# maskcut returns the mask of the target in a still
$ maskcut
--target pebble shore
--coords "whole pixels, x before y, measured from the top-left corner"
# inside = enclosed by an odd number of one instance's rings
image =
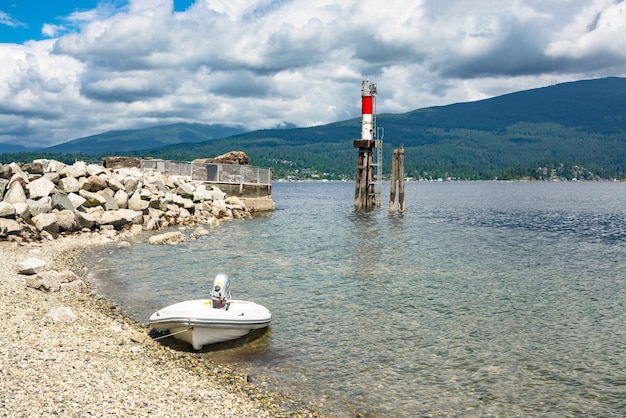
[[[24,244],[0,241],[0,316],[3,320],[0,354],[0,377],[3,387],[0,396],[0,416],[5,417],[172,417],[179,416],[202,417],[315,417],[321,416],[298,403],[259,387],[246,375],[210,361],[198,353],[175,350],[151,338],[147,327],[128,318],[107,301],[91,293],[47,292],[27,287],[25,276],[18,273],[18,265],[27,258],[35,257],[46,261],[46,267],[60,271],[70,269],[82,277],[87,277],[88,267],[81,265],[81,248],[97,245],[118,245],[97,234],[88,233],[61,237],[52,241]],[[65,320],[50,314],[56,308],[70,308],[74,317]]]

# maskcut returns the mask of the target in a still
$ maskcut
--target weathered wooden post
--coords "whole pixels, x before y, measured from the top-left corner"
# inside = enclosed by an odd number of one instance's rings
[[[398,151],[397,149],[393,151],[392,160],[391,182],[390,189],[390,194],[389,211],[394,214],[395,210],[396,190],[397,175],[398,165]]]
[[[398,212],[403,213],[405,208],[404,203],[404,149],[402,145],[400,148],[393,151],[392,162],[391,184],[390,195],[390,205],[389,212],[395,212],[396,190],[396,182],[398,185],[399,190],[398,199]]]
[[[398,166],[399,174],[398,172],[399,188],[399,213],[403,213],[405,209],[404,184],[405,173],[404,172],[404,148],[401,144],[401,146],[398,150]]]

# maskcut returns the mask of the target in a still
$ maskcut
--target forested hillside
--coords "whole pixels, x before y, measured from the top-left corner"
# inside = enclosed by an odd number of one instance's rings
[[[420,109],[402,114],[382,114],[377,117],[377,126],[384,129],[384,172],[388,173],[392,149],[404,145],[407,176],[429,178],[447,177],[465,179],[555,178],[626,178],[626,78],[607,78],[567,83],[505,95],[480,101]],[[181,160],[214,156],[233,150],[246,151],[253,165],[273,167],[274,177],[319,178],[354,178],[357,152],[352,143],[360,134],[360,118],[315,127],[262,130],[232,135],[224,138],[213,137],[202,140],[198,126],[182,124],[151,128],[150,135],[167,144],[167,138],[177,137],[173,144],[150,150],[133,151],[127,148],[108,148],[106,153],[111,153]],[[61,149],[65,152],[89,154],[96,158],[102,154],[91,152],[88,144],[103,141],[100,135],[85,141],[72,141],[73,145]],[[180,144],[181,132],[192,132],[193,139]],[[139,135],[131,131],[123,134],[130,138]]]

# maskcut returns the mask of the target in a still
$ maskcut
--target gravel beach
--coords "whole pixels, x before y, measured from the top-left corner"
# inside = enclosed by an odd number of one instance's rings
[[[28,276],[18,273],[18,267],[25,259],[33,257],[46,261],[46,268],[61,271],[69,269],[85,279],[89,269],[80,263],[80,248],[96,245],[118,245],[116,241],[95,233],[86,233],[38,243],[22,244],[0,241],[0,316],[4,319],[0,349],[0,375],[3,387],[0,397],[0,417],[44,417],[48,416],[79,417],[119,417],[123,416],[168,417],[182,416],[205,417],[314,417],[321,416],[261,387],[246,375],[206,360],[199,353],[174,350],[150,338],[147,327],[126,317],[107,301],[91,293],[61,292],[48,292],[25,286]]]

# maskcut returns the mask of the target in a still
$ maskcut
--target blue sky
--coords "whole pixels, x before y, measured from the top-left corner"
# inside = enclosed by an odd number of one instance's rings
[[[59,28],[59,34],[70,32],[75,28],[70,17],[77,14],[86,13],[98,7],[109,7],[112,11],[122,7],[127,3],[123,1],[112,1],[104,2],[96,0],[0,0],[0,42],[7,43],[23,43],[30,40],[41,40],[53,37],[50,33],[46,34],[43,28],[53,26]],[[175,0],[174,5],[176,11],[184,11],[192,4],[194,0]]]
[[[378,84],[377,112],[401,113],[424,107],[483,99],[507,93],[571,81],[611,76],[626,77],[626,1],[620,0],[180,0],[0,0],[0,142],[35,147],[44,147],[103,132],[183,122],[234,125],[254,130],[285,125],[312,126],[360,116],[360,80],[368,79]]]

